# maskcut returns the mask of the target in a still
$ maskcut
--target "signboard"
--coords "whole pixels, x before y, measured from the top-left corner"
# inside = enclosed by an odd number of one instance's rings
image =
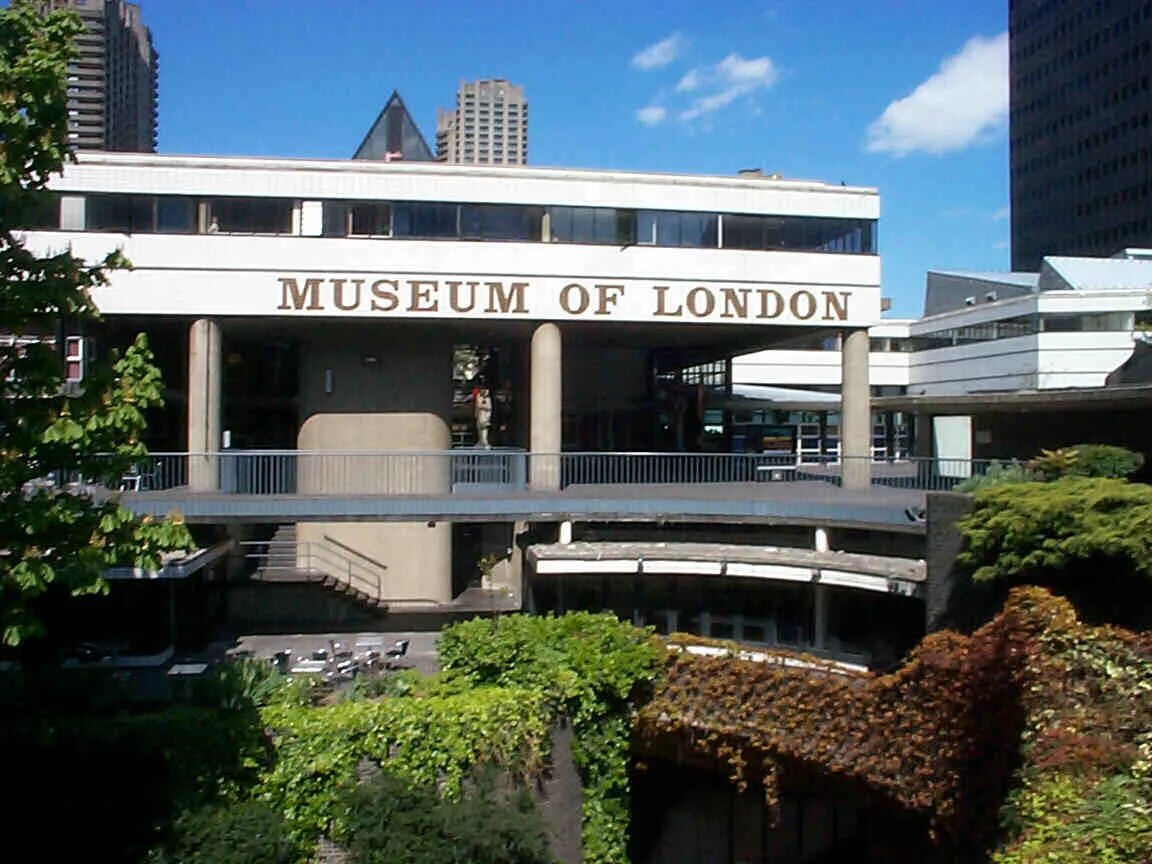
[[[740,282],[727,281],[703,282],[669,279],[661,280],[471,275],[301,272],[162,270],[141,269],[114,274],[112,285],[97,287],[92,295],[102,311],[109,314],[157,314],[211,316],[360,318],[389,319],[481,319],[763,325],[868,326],[879,319],[879,288],[870,286]]]

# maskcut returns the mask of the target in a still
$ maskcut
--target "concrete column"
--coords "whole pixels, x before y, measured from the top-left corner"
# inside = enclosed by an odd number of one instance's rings
[[[564,545],[568,545],[572,543],[573,529],[573,523],[568,520],[559,523],[558,540],[559,544]]]
[[[817,650],[826,650],[828,642],[828,605],[827,588],[819,584],[814,584],[813,629],[813,647]]]
[[[530,485],[533,489],[554,490],[560,488],[560,461],[558,455],[562,445],[562,342],[560,330],[556,323],[541,323],[532,334],[530,350],[530,448],[531,452]]]
[[[826,552],[830,550],[830,543],[827,529],[818,527],[814,532],[814,549],[819,552]]]
[[[869,336],[865,328],[845,332],[842,342],[841,451],[843,459],[843,487],[847,489],[867,489],[871,483],[871,437],[872,431],[869,368]]]
[[[188,478],[189,488],[194,491],[211,491],[219,488],[219,458],[222,404],[222,339],[219,323],[212,319],[200,319],[191,324],[189,338],[187,439],[189,453]]]

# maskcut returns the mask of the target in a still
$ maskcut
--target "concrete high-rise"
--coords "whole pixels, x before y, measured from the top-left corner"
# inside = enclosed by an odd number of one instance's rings
[[[528,162],[528,107],[522,88],[503,79],[483,79],[471,82],[462,82],[457,92],[455,110],[439,110],[436,137],[437,159],[453,163],[522,165]]]
[[[72,145],[78,149],[141,152],[154,152],[156,148],[158,55],[153,46],[150,30],[144,25],[138,5],[117,0],[50,0],[42,5],[46,8],[71,8],[79,14],[85,29],[76,39],[79,56],[69,65],[68,76],[69,133]]]
[[[1045,255],[1108,256],[1125,247],[1152,245],[1152,88],[1152,4],[1145,0],[1096,0],[1092,3],[1045,0],[1010,0],[1010,52],[1012,269],[1034,272]]]

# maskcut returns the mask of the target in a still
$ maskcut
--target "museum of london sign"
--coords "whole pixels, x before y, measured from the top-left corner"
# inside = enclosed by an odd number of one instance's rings
[[[737,286],[630,280],[575,280],[551,278],[526,279],[481,277],[349,276],[318,277],[278,275],[275,312],[282,314],[338,316],[523,318],[541,320],[607,320],[679,322],[821,324],[868,322],[871,315],[878,313],[878,299],[868,290],[858,299],[854,290],[825,289],[796,286],[741,284]]]

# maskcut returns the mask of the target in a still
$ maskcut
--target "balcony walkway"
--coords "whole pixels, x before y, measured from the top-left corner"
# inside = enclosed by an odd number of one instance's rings
[[[635,521],[681,523],[694,522],[829,525],[922,533],[924,525],[908,515],[925,505],[925,491],[877,485],[865,490],[847,490],[818,479],[780,482],[576,484],[557,491],[541,491],[524,488],[497,490],[467,489],[445,494],[277,494],[249,495],[220,492],[193,492],[181,487],[158,491],[125,492],[123,506],[138,514],[160,516],[177,509],[189,523],[240,523],[364,521],[440,521],[463,522],[498,521]]]

